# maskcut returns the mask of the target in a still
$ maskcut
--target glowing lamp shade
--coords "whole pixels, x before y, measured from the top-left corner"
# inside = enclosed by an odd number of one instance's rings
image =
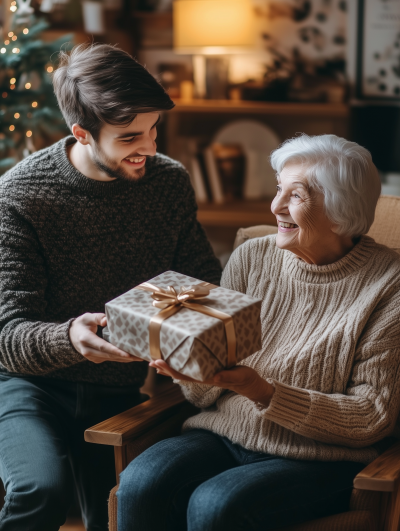
[[[182,53],[221,54],[231,53],[252,47],[254,43],[254,33],[253,24],[254,18],[251,0],[174,0],[173,7],[174,46],[175,52]]]

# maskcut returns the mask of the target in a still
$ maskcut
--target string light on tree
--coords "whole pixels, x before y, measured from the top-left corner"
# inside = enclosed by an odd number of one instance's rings
[[[0,99],[3,103],[0,112],[0,176],[20,160],[48,142],[53,142],[69,133],[58,107],[49,76],[56,68],[52,63],[61,48],[69,48],[73,36],[65,35],[55,41],[42,41],[39,34],[49,26],[43,19],[37,18],[29,0],[5,0],[11,8],[10,23],[3,34],[4,44],[0,44]]]

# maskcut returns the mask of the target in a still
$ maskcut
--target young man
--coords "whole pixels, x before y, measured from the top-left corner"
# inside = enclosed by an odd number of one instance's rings
[[[148,365],[104,342],[99,331],[106,323],[103,307],[107,301],[166,270],[171,269],[214,283],[220,282],[220,266],[196,218],[196,205],[188,174],[180,164],[156,152],[156,129],[161,110],[172,109],[173,102],[153,77],[125,52],[107,45],[77,46],[70,55],[61,54],[61,64],[54,76],[54,86],[60,107],[73,135],[27,158],[0,179],[0,476],[6,488],[5,504],[0,514],[0,531],[55,531],[65,522],[75,482],[87,531],[107,531],[107,496],[115,481],[112,448],[84,443],[84,429],[141,402],[140,389],[146,376]]]

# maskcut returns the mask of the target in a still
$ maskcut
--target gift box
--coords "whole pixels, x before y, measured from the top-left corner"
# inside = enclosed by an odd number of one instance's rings
[[[183,374],[202,381],[212,378],[215,374],[238,363],[261,348],[261,327],[260,320],[261,300],[238,292],[209,284],[173,271],[168,271],[160,275],[114,299],[106,304],[107,328],[103,332],[103,337],[122,350],[148,361],[152,359],[164,359],[170,367]]]

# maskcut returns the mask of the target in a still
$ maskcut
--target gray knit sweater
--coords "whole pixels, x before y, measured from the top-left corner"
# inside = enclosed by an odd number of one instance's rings
[[[66,146],[75,140],[69,137],[46,149],[35,153],[17,165],[0,179],[0,371],[116,386],[142,385],[147,371],[147,363],[120,364],[114,361],[96,364],[84,359],[71,345],[68,332],[70,320],[86,312],[104,312],[105,303],[142,282],[170,269],[213,283],[220,283],[220,266],[196,217],[196,204],[188,174],[180,164],[161,154],[147,160],[145,177],[136,182],[121,181],[101,182],[87,178],[74,168],[67,157]]]
[[[262,349],[241,363],[256,369],[260,376],[275,384],[275,393],[268,408],[261,411],[248,398],[213,387],[195,384],[181,385],[186,397],[205,411],[186,421],[186,428],[202,428],[216,432],[249,449],[296,459],[369,462],[378,455],[377,442],[393,433],[400,408],[400,256],[366,236],[342,259],[327,266],[309,265],[290,252],[276,248],[276,236],[251,240],[239,247],[232,256],[223,274],[221,285],[262,299]]]

